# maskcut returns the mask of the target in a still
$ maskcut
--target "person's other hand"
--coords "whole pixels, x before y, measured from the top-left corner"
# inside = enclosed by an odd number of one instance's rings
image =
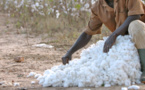
[[[62,63],[65,65],[68,63],[70,62],[68,61],[72,59],[72,55],[66,54],[66,55],[62,57]]]
[[[116,40],[117,36],[114,32],[113,34],[111,34],[107,40],[105,42],[103,51],[106,53],[110,51],[109,50],[114,44]]]

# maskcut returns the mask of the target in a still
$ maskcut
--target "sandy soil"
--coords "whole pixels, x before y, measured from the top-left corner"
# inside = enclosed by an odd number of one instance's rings
[[[122,86],[116,86],[108,88],[101,87],[97,88],[79,88],[75,87],[67,88],[51,88],[53,87],[43,88],[38,83],[35,78],[30,78],[25,77],[32,71],[38,73],[43,73],[44,71],[45,70],[50,68],[55,65],[61,64],[61,57],[65,54],[66,50],[63,50],[65,49],[59,47],[59,48],[56,47],[51,49],[49,48],[38,48],[31,46],[37,44],[38,44],[42,42],[47,42],[47,40],[42,40],[41,37],[37,36],[38,37],[31,35],[27,36],[27,34],[19,34],[21,31],[21,33],[25,32],[25,28],[21,28],[21,30],[16,29],[14,26],[14,19],[7,17],[7,15],[5,14],[0,13],[0,82],[4,81],[6,82],[6,86],[0,85],[0,90],[25,90],[22,88],[26,88],[28,90],[121,90],[121,87],[124,87]],[[25,62],[18,63],[14,61],[14,58],[18,56],[21,56],[25,58],[24,61]],[[17,82],[20,83],[20,86],[15,87],[14,88],[13,83]],[[79,52],[75,54],[74,57],[79,57],[80,52]],[[37,83],[33,85],[31,85],[31,81],[36,81]],[[143,85],[139,85],[141,86],[141,90],[145,89],[145,86]]]

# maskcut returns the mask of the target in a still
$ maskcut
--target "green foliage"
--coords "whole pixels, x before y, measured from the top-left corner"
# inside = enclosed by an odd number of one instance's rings
[[[77,0],[73,0],[76,2],[77,2]]]
[[[75,8],[79,10],[81,7],[81,5],[80,4],[76,4],[75,7]]]
[[[16,27],[19,28],[21,27],[21,23],[18,21],[17,20]]]
[[[51,2],[53,2],[53,0],[48,0]]]

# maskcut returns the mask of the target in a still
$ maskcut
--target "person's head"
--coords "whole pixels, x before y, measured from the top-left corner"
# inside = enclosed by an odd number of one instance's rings
[[[115,0],[105,0],[108,2],[113,2]]]
[[[106,0],[107,3],[110,7],[114,8],[114,0]]]
[[[106,1],[111,1],[111,2],[115,0],[108,0]]]

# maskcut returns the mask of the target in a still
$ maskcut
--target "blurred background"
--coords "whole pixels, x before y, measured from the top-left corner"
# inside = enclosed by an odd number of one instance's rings
[[[15,18],[15,26],[18,30],[17,29],[17,34],[23,34],[25,33],[29,35],[29,36],[34,35],[39,36],[43,39],[49,38],[48,43],[54,44],[52,43],[64,45],[68,46],[73,44],[78,37],[82,32],[87,25],[87,22],[88,24],[90,13],[91,15],[90,9],[92,5],[96,0],[0,0],[0,7],[2,12],[7,13],[9,17]],[[103,27],[102,34],[100,35],[95,35],[91,41],[91,42],[95,42],[100,39],[102,39],[103,36],[106,36],[110,34],[110,32],[104,25]],[[25,28],[25,30],[22,29]]]
[[[7,13],[9,17],[17,18],[15,20],[15,25],[18,30],[17,34],[23,34],[25,33],[31,35],[41,36],[43,39],[48,38],[49,38],[48,44],[52,43],[51,44],[55,43],[56,45],[57,43],[59,44],[68,46],[73,44],[78,37],[82,32],[87,25],[87,22],[88,24],[90,13],[91,15],[90,9],[95,0],[0,0],[0,7],[2,11],[2,12]],[[107,35],[111,32],[105,28],[103,28],[102,35],[97,35],[91,40],[94,42],[98,41],[97,40],[102,38],[102,36]],[[23,28],[27,28],[27,30],[22,30]]]

